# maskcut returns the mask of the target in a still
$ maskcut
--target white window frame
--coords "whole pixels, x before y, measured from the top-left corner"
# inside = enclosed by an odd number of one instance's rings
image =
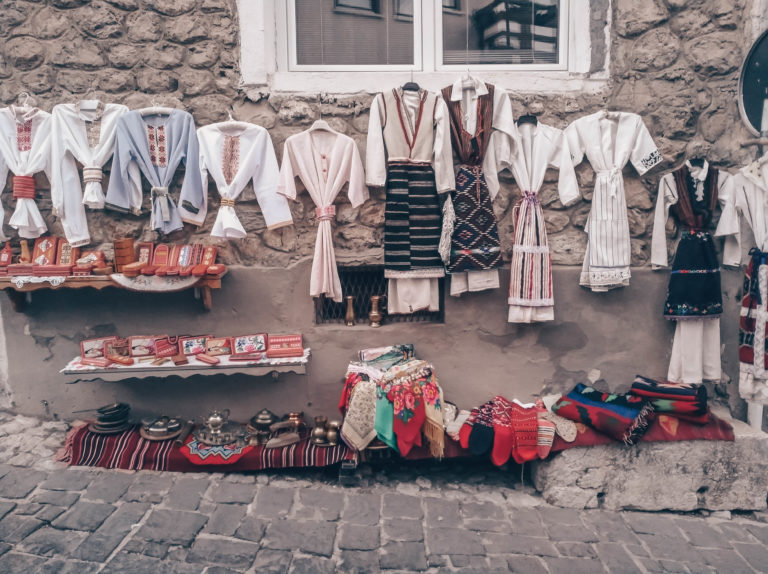
[[[383,86],[396,85],[412,79],[429,90],[437,90],[455,81],[457,73],[467,69],[466,65],[442,64],[442,0],[422,0],[421,7],[414,16],[415,32],[421,39],[414,44],[415,64],[403,66],[298,66],[295,62],[295,25],[294,0],[237,0],[240,24],[242,86],[274,93],[335,93],[380,92]],[[609,7],[604,37],[605,55],[602,69],[591,72],[591,13],[589,0],[564,0],[561,16],[567,24],[562,29],[559,64],[469,65],[470,70],[489,82],[511,89],[518,93],[598,93],[607,87],[609,78],[611,11]],[[437,23],[433,26],[422,25],[429,21]]]

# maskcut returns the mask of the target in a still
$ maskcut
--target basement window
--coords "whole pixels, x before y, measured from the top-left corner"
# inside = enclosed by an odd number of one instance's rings
[[[382,323],[424,322],[429,323],[444,323],[444,279],[439,279],[440,303],[438,311],[418,311],[411,314],[388,315],[386,311],[386,301],[388,280],[384,276],[384,270],[383,266],[338,267],[343,296],[352,296],[354,300],[355,321],[357,325],[368,325],[368,316],[371,310],[371,296],[377,295],[382,296],[379,306],[379,310],[383,316]],[[339,304],[330,299],[323,296],[315,298],[315,324],[338,323],[344,323],[346,314],[346,299]]]

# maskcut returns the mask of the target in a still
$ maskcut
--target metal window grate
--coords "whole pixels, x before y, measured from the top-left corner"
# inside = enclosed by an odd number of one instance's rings
[[[369,314],[371,310],[371,295],[378,295],[383,296],[379,306],[380,311],[384,317],[382,321],[386,323],[405,322],[444,322],[444,279],[439,279],[439,311],[429,311],[425,310],[405,315],[387,315],[386,308],[386,301],[388,280],[384,276],[384,268],[380,266],[362,266],[358,267],[338,267],[343,296],[353,296],[355,315],[357,324],[367,323]],[[315,298],[315,320],[316,324],[331,323],[344,323],[346,314],[346,302],[337,303],[325,296]]]

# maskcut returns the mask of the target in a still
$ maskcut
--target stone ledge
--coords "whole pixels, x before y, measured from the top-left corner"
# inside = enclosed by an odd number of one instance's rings
[[[716,410],[717,415],[729,421],[734,427],[735,441],[690,441],[642,443],[630,448],[618,443],[587,448],[576,448],[559,453],[548,460],[533,463],[531,474],[534,485],[548,503],[567,508],[600,508],[614,510],[626,509],[651,511],[670,510],[676,511],[713,510],[765,510],[768,491],[768,434],[755,430],[745,423],[731,418],[725,410]]]

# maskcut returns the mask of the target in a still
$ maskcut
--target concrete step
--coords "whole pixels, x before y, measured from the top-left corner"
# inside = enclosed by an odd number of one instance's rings
[[[768,491],[768,434],[754,429],[745,423],[731,418],[726,409],[712,409],[717,416],[730,422],[734,426],[735,442],[711,441],[645,442],[629,447],[619,443],[583,448],[575,448],[558,453],[547,460],[534,462],[531,472],[534,485],[548,503],[567,508],[600,508],[614,510],[627,509],[653,511],[666,510],[683,511],[706,510],[765,510]]]

